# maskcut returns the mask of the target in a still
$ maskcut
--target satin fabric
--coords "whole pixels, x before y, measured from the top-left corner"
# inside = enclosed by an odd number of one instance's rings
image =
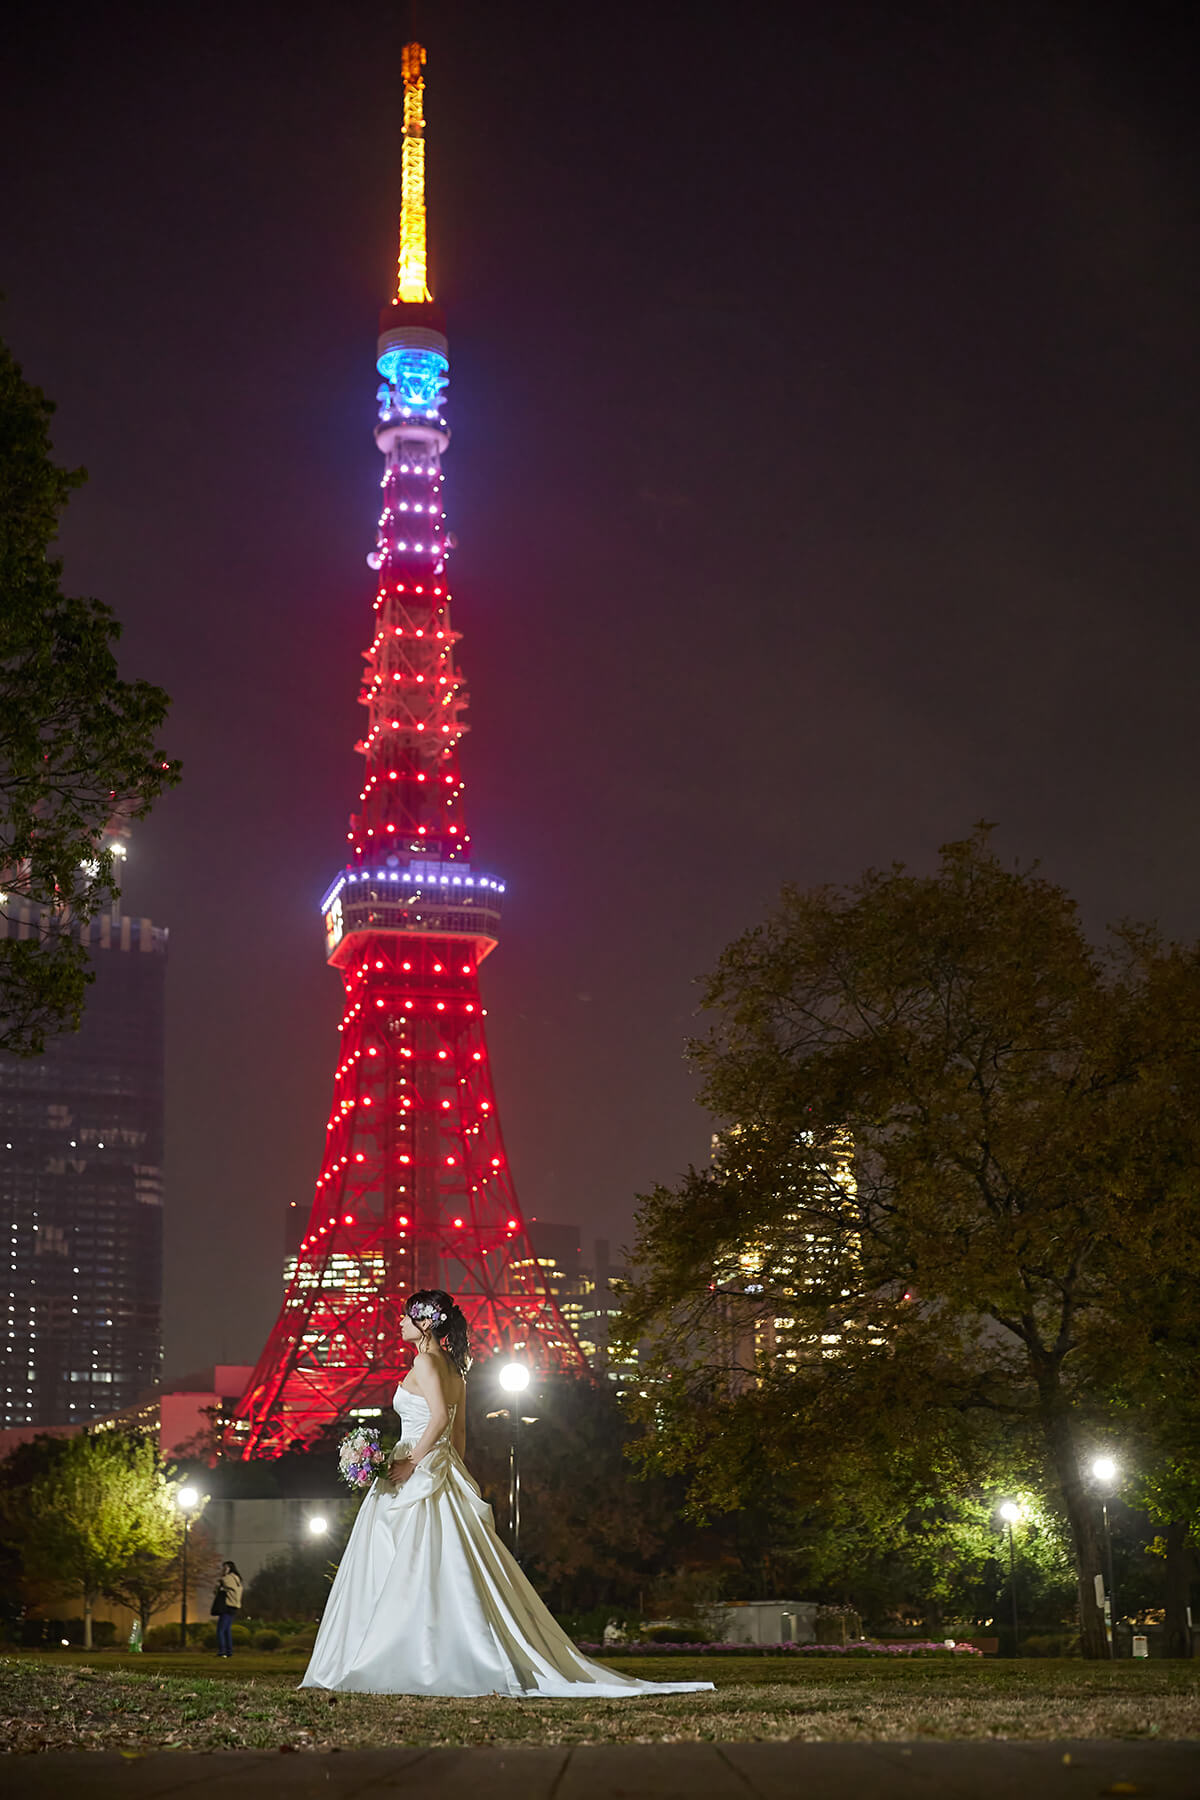
[[[365,1496],[337,1572],[302,1686],[345,1691],[463,1696],[622,1697],[712,1689],[713,1683],[652,1683],[625,1678],[583,1657],[552,1617],[495,1531],[492,1511],[452,1446],[450,1425],[403,1486],[393,1491],[378,1480]],[[416,1442],[429,1421],[428,1403],[400,1386],[393,1397],[405,1442]]]

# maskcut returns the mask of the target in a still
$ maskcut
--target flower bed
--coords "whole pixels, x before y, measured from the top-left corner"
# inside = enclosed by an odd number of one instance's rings
[[[621,1656],[697,1656],[760,1657],[764,1656],[865,1657],[950,1657],[979,1656],[983,1653],[972,1643],[949,1644],[932,1641],[908,1641],[892,1643],[858,1640],[844,1645],[783,1643],[771,1644],[719,1643],[669,1643],[636,1641],[620,1644],[579,1643],[578,1648],[588,1655]]]

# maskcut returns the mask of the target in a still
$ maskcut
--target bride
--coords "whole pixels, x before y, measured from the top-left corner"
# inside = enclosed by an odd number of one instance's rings
[[[713,1683],[653,1683],[626,1678],[584,1658],[549,1613],[494,1529],[492,1513],[462,1461],[465,1448],[465,1375],[470,1363],[466,1320],[458,1305],[442,1290],[423,1290],[408,1298],[401,1334],[417,1351],[412,1367],[393,1395],[403,1432],[386,1478],[378,1478],[363,1500],[334,1581],[302,1687],[393,1694],[619,1697],[712,1689]]]

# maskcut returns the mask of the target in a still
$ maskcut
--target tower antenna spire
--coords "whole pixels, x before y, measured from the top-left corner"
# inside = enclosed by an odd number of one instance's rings
[[[427,284],[424,115],[423,108],[424,79],[421,72],[426,60],[426,50],[417,41],[409,41],[402,48],[403,105],[402,190],[395,303],[427,303],[433,298]]]

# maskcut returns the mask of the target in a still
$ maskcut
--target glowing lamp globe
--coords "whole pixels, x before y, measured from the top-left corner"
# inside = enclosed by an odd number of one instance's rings
[[[1113,1458],[1106,1456],[1095,1458],[1092,1465],[1092,1472],[1094,1477],[1101,1482],[1112,1482],[1117,1472],[1117,1464]]]
[[[308,1520],[308,1531],[314,1536],[320,1536],[325,1534],[328,1528],[328,1522],[325,1517],[318,1515],[311,1515]]]
[[[515,1394],[527,1389],[530,1379],[530,1371],[525,1364],[516,1361],[505,1364],[499,1371],[499,1382],[506,1391]]]
[[[178,1490],[176,1497],[176,1501],[179,1508],[186,1512],[193,1510],[197,1504],[199,1499],[198,1491],[194,1487],[186,1486]]]
[[[1010,1524],[1015,1524],[1021,1517],[1021,1508],[1015,1503],[1010,1501],[1002,1504],[999,1510],[1001,1519]]]

